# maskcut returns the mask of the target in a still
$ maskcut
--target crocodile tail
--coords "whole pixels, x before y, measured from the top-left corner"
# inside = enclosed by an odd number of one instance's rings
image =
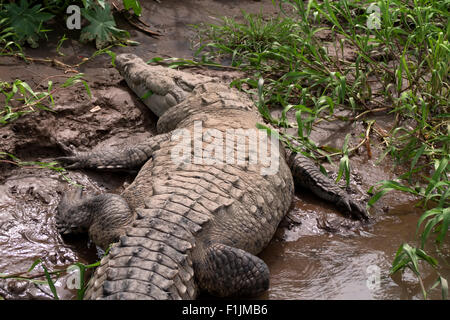
[[[190,253],[195,241],[192,233],[181,227],[155,217],[147,217],[137,220],[125,235],[121,237],[119,242],[113,245],[108,255],[102,259],[100,265],[88,284],[84,299],[150,299],[160,300],[183,299],[195,299],[198,290],[194,281],[194,272]]]

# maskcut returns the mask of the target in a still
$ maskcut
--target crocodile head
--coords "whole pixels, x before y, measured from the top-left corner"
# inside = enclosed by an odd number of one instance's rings
[[[199,84],[212,81],[212,78],[200,75],[195,75],[161,66],[147,64],[140,58],[133,54],[120,54],[115,58],[116,68],[126,81],[128,85],[157,116],[160,116],[170,108],[184,100],[195,88]]]

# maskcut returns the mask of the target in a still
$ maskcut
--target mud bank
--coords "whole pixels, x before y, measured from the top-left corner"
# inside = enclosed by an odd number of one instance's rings
[[[259,299],[421,299],[420,290],[413,275],[405,274],[403,279],[390,277],[388,272],[397,248],[401,243],[413,240],[416,224],[421,212],[413,207],[414,199],[404,194],[392,193],[383,198],[371,212],[374,218],[372,223],[364,226],[343,218],[335,208],[322,202],[306,191],[298,190],[288,218],[261,257],[266,261],[271,271],[271,287]],[[93,95],[91,99],[80,85],[61,92],[56,96],[54,112],[38,112],[26,115],[9,125],[0,128],[0,151],[12,153],[24,161],[51,161],[65,152],[60,145],[72,146],[81,151],[104,146],[135,143],[154,134],[157,119],[129,90],[107,56],[100,56],[80,66],[77,71],[85,73]],[[57,233],[54,219],[56,207],[63,192],[72,186],[60,175],[52,170],[29,167],[17,167],[12,164],[0,162],[0,273],[17,274],[26,271],[39,257],[50,270],[67,267],[75,262],[90,263],[98,260],[98,252],[85,236],[63,238]],[[143,21],[164,35],[157,40],[135,30],[129,30],[133,40],[141,42],[140,46],[114,49],[117,53],[132,52],[147,60],[156,56],[192,58],[191,38],[195,33],[188,25],[204,22],[218,23],[222,14],[239,18],[242,10],[269,15],[278,14],[271,1],[165,1],[161,4],[151,1],[144,2]],[[363,146],[351,159],[352,171],[350,192],[363,201],[368,199],[367,190],[379,180],[392,179],[396,173],[388,160],[377,166],[376,159],[382,149],[381,141],[372,139],[372,159]],[[27,64],[18,59],[1,57],[0,62],[0,81],[22,80],[43,91],[50,76],[55,85],[65,82],[67,75],[60,68],[47,64]],[[85,186],[86,193],[119,192],[134,179],[134,173],[101,173],[89,171],[70,171],[67,176],[72,182]],[[43,58],[56,58],[67,64],[76,64],[96,50],[90,45],[82,45],[74,40],[67,41],[61,50],[66,56],[58,56],[55,49],[59,38],[57,32],[37,50],[27,50],[27,56]],[[23,280],[0,280],[0,296],[6,299],[51,299],[52,295],[48,286]],[[357,122],[353,125],[329,123],[318,126],[312,137],[319,143],[341,148],[346,133],[352,133],[351,145],[357,144],[364,125]],[[76,291],[67,288],[67,275],[63,275],[55,284],[60,298],[75,299]],[[216,75],[228,82],[236,77],[236,73],[212,70],[192,69],[190,71]],[[371,287],[367,281],[371,279],[370,265],[379,271],[380,281],[376,287]],[[425,284],[429,287],[434,281],[431,270],[424,270]],[[389,127],[389,118],[381,115],[377,120],[378,125]],[[326,168],[334,178],[338,167],[326,164]],[[431,292],[431,298],[440,298],[439,289]],[[28,277],[44,272],[37,267]],[[450,273],[448,268],[440,271],[447,279]],[[448,252],[449,246],[445,244],[441,251]]]

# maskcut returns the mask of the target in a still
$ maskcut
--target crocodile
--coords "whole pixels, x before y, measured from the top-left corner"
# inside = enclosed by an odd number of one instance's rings
[[[256,295],[269,288],[269,268],[258,255],[272,238],[281,220],[288,212],[294,193],[294,185],[308,188],[321,198],[334,204],[350,219],[369,220],[365,206],[335,184],[333,180],[322,174],[310,159],[285,147],[271,131],[255,129],[264,121],[250,97],[213,77],[192,74],[158,65],[149,65],[134,54],[121,54],[116,57],[116,67],[128,85],[158,117],[157,134],[145,141],[131,145],[84,152],[73,150],[67,155],[56,159],[68,169],[121,170],[139,170],[135,180],[120,194],[85,195],[81,189],[69,190],[63,194],[56,213],[56,226],[61,234],[87,232],[97,247],[110,250],[101,260],[89,282],[84,299],[195,299],[202,290],[219,297]],[[256,151],[250,146],[255,130],[258,136],[259,148],[274,157],[265,162],[262,158],[252,162]],[[226,152],[222,139],[231,129],[235,134],[234,140],[226,141]],[[223,161],[223,152],[234,161]],[[235,140],[247,145],[243,151]],[[244,157],[238,161],[238,150]]]

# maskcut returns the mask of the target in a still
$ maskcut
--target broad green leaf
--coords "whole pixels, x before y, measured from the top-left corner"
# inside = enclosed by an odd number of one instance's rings
[[[116,24],[112,15],[109,4],[105,3],[105,8],[101,8],[100,6],[96,6],[92,9],[87,9],[83,8],[81,11],[84,18],[85,18],[91,23],[82,29],[80,41],[85,42],[95,40],[97,49],[100,49],[112,43],[118,42],[121,39],[129,36],[128,32],[120,29],[116,28]]]
[[[418,223],[417,222],[416,233],[416,238],[419,231],[421,225],[425,220],[426,219],[432,216],[439,214],[441,210],[439,208],[435,208],[427,211],[420,217]]]
[[[415,251],[418,257],[427,262],[433,267],[437,267],[438,265],[438,261],[434,258],[428,255],[424,250],[417,248],[415,248]]]
[[[344,155],[340,160],[338,175],[336,179],[336,182],[339,182],[345,172],[346,181],[347,185],[349,184],[349,162],[348,155]]]
[[[399,270],[401,270],[409,261],[409,260],[406,256],[404,250],[405,243],[404,243],[400,245],[398,251],[397,249],[396,255],[392,264],[392,266],[390,272],[392,274],[393,274]]]
[[[420,276],[420,273],[418,263],[418,257],[414,248],[407,244],[406,243],[403,247],[403,249],[406,254],[409,258],[412,264],[412,266],[410,266],[410,269],[418,276]]]
[[[46,30],[41,29],[42,23],[54,17],[51,14],[44,12],[39,3],[31,7],[30,3],[25,0],[21,0],[19,4],[15,3],[4,4],[4,9],[10,21],[11,26],[14,30],[17,39],[20,43],[26,41],[32,48],[37,48],[39,39]]]

